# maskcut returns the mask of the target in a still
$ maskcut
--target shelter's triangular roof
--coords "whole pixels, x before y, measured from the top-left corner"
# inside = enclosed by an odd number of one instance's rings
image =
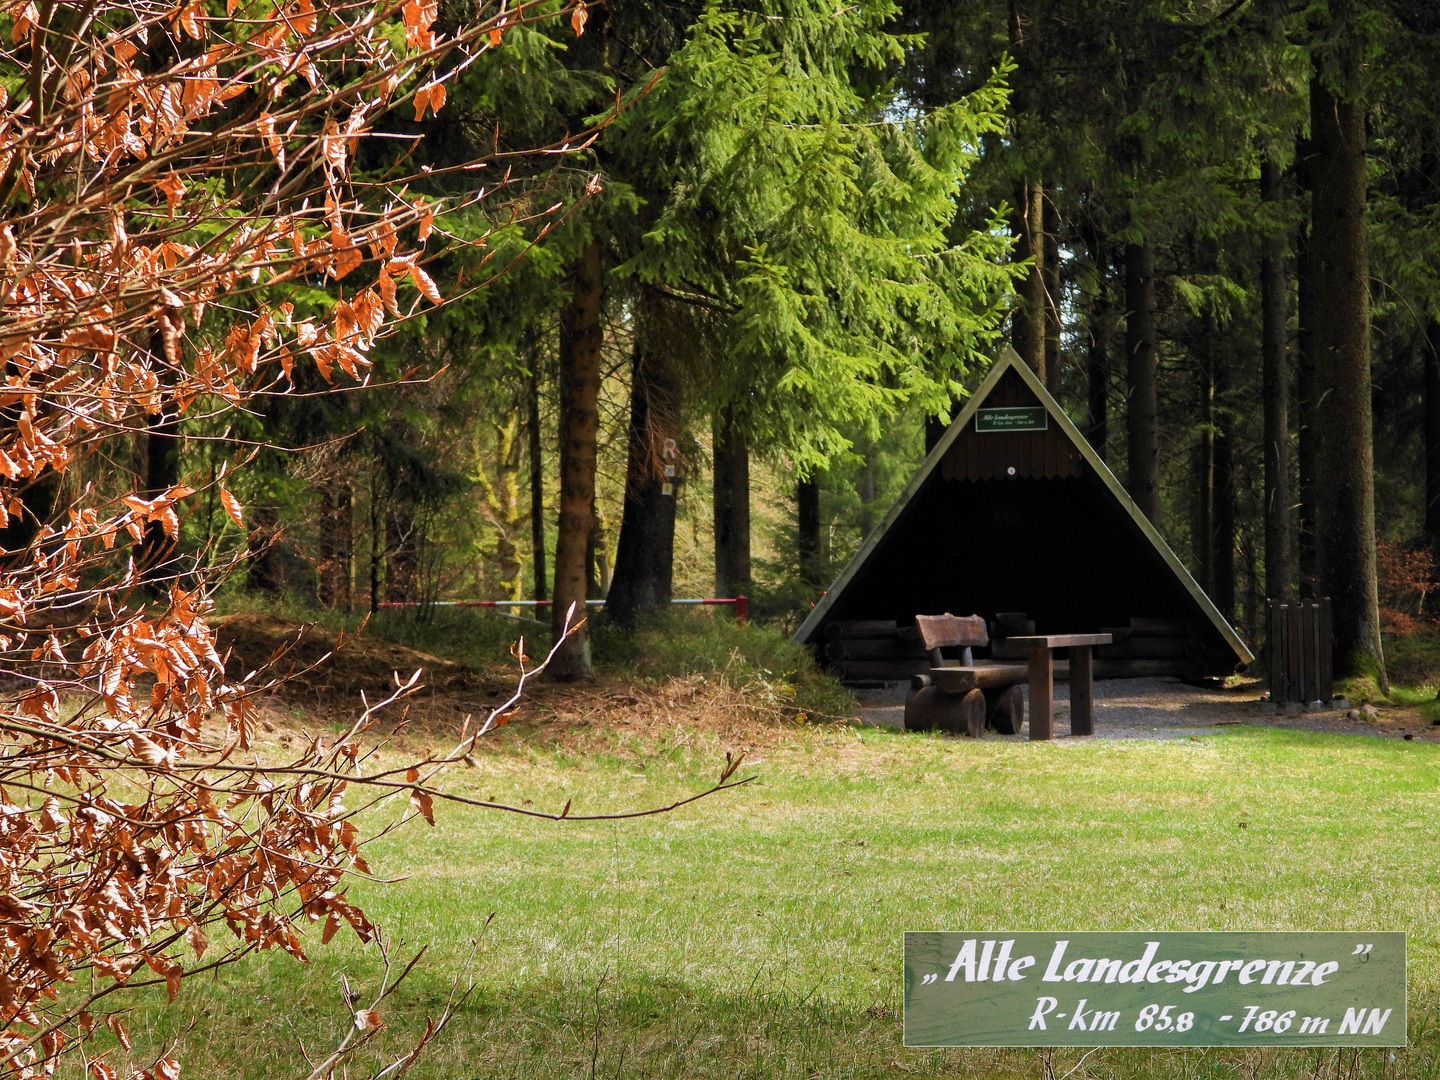
[[[1007,344],[996,363],[882,519],[792,636],[797,643],[810,642],[836,603],[899,520],[909,504],[942,463],[950,449],[1006,374],[1014,371],[1045,409],[1050,419],[1085,461],[1113,500],[1145,538],[1198,609],[1244,664],[1254,659],[1253,654],[1196,581],[1029,366]]]

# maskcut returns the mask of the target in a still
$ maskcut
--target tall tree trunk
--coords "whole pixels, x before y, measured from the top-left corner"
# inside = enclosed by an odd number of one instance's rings
[[[534,350],[531,357],[531,368],[527,386],[527,424],[529,471],[531,549],[533,568],[533,601],[545,601],[548,595],[544,520],[544,482],[538,361],[538,350]]]
[[[598,527],[596,520],[596,505],[592,499],[591,512],[591,528],[586,540],[585,557],[586,598],[592,600],[602,598],[597,572],[596,559],[596,535]]]
[[[1017,188],[1017,204],[1012,217],[1012,232],[1015,237],[1014,256],[1016,261],[1032,260],[1030,272],[1017,284],[1017,305],[1012,314],[1012,344],[1019,356],[1044,380],[1046,375],[1045,351],[1046,302],[1045,297],[1043,223],[1043,186],[1037,182],[1025,182]]]
[[[1297,363],[1297,467],[1299,491],[1299,515],[1297,525],[1297,584],[1303,598],[1316,597],[1316,556],[1315,531],[1317,494],[1316,479],[1316,461],[1319,430],[1315,421],[1316,390],[1314,345],[1318,339],[1315,332],[1318,306],[1317,283],[1309,253],[1309,225],[1301,227],[1297,244],[1297,332],[1296,341]]]
[[[180,439],[178,415],[168,410],[147,418],[146,449],[146,497],[152,500],[178,484]],[[167,535],[160,521],[151,521],[145,527],[137,567],[149,593],[154,596],[163,595],[169,582],[174,579],[178,569],[169,563],[177,544]]]
[[[1160,527],[1157,369],[1158,361],[1155,297],[1155,250],[1150,245],[1126,244],[1125,257],[1127,380],[1127,434],[1128,490],[1139,508],[1156,527]]]
[[[1423,403],[1426,464],[1424,528],[1430,552],[1440,556],[1440,318],[1432,314],[1427,320],[1425,330],[1425,348],[1423,356]],[[1440,120],[1432,125],[1430,146],[1424,157],[1423,172],[1431,200],[1440,192]]]
[[[744,432],[728,409],[718,410],[713,420],[713,464],[714,478],[713,499],[716,596],[724,598],[744,595],[750,586],[751,570],[749,465],[748,443]]]
[[[166,409],[159,413],[146,417],[145,454],[145,498],[153,499],[179,484],[179,416],[172,410]],[[145,526],[136,563],[140,578],[148,594],[157,598],[165,593],[167,578],[173,578],[174,568],[165,565],[176,547],[159,521],[151,521]],[[149,349],[165,379],[164,364],[157,362],[165,356],[163,331],[157,328],[151,335]],[[45,505],[46,514],[26,514],[27,518],[33,515],[37,526],[48,513],[50,499],[41,497],[38,501]],[[40,495],[46,486],[43,482],[30,485]],[[32,499],[27,491],[27,508]]]
[[[1262,389],[1264,420],[1265,547],[1266,591],[1270,597],[1284,601],[1292,595],[1290,519],[1289,386],[1286,365],[1287,331],[1287,284],[1284,266],[1283,234],[1273,229],[1261,237]],[[1261,163],[1261,201],[1278,209],[1284,197],[1280,166],[1269,158]]]
[[[1045,307],[1043,379],[1049,392],[1058,399],[1061,389],[1061,338],[1062,322],[1061,299],[1061,281],[1058,237],[1060,222],[1054,203],[1053,192],[1042,193],[1043,263],[1042,274],[1045,293],[1044,301]]]
[[[250,508],[248,524],[251,530],[247,539],[247,552],[248,566],[245,589],[252,592],[263,592],[277,597],[283,590],[285,581],[278,550],[279,522],[279,503],[273,498],[263,498],[255,501]]]
[[[1424,400],[1426,468],[1424,529],[1431,549],[1440,555],[1440,320],[1431,317],[1426,326],[1426,351],[1424,357]]]
[[[608,535],[604,522],[597,505],[592,504],[592,528],[587,547],[587,598],[594,600],[605,600],[612,586],[613,576],[609,558]]]
[[[385,601],[392,603],[410,603],[418,600],[419,555],[415,506],[408,498],[406,492],[398,487],[393,492],[385,519]]]
[[[495,542],[487,560],[495,572],[496,598],[520,600],[524,591],[524,566],[519,539],[525,525],[525,515],[521,508],[520,481],[523,446],[519,406],[513,409],[498,410],[490,425],[494,435],[494,455],[482,451],[478,439],[475,448],[479,494],[478,509],[495,529]]]
[[[1108,432],[1109,364],[1110,340],[1110,303],[1108,269],[1101,241],[1097,232],[1092,228],[1086,230],[1086,244],[1094,276],[1094,287],[1088,298],[1086,317],[1088,341],[1086,361],[1088,422],[1085,436],[1101,458],[1105,457]]]
[[[801,580],[815,587],[822,584],[819,562],[820,550],[820,495],[818,478],[810,478],[798,482],[796,491],[797,507],[797,550]]]
[[[858,479],[857,492],[859,503],[858,525],[862,542],[869,535],[875,526],[875,505],[876,495],[875,472],[875,449],[868,437],[858,447],[861,459],[861,466]]]
[[[1017,183],[1010,225],[1015,242],[1012,256],[1015,261],[1033,260],[1030,273],[1017,284],[1017,301],[1011,316],[1011,343],[1017,353],[1043,380],[1045,319],[1043,217],[1043,185],[1037,180],[1026,178]],[[1010,112],[1022,132],[1028,121],[1036,78],[1031,50],[1034,26],[1029,0],[1008,0],[1008,24],[1010,51],[1016,62],[1016,69],[1011,78]]]
[[[668,604],[672,595],[676,492],[683,464],[680,458],[681,386],[671,351],[674,345],[662,331],[663,315],[658,297],[648,293],[641,300],[632,366],[631,406],[627,460],[626,489],[614,577],[606,605],[606,618],[625,628],[635,628],[645,610]]]
[[[1234,621],[1237,595],[1236,566],[1236,491],[1234,471],[1234,412],[1231,400],[1232,372],[1227,340],[1215,340],[1219,330],[1212,325],[1207,328],[1212,337],[1212,373],[1215,399],[1214,420],[1214,539],[1212,549],[1213,585],[1212,600],[1227,621]]]
[[[378,462],[372,460],[370,472],[369,495],[369,530],[370,548],[368,562],[369,611],[372,615],[377,613],[381,599],[381,589],[383,570],[383,515],[380,495],[381,471]]]
[[[351,604],[351,579],[353,552],[352,498],[351,484],[347,478],[331,476],[320,484],[319,563],[317,570],[318,600],[323,608],[349,611]]]
[[[1366,224],[1366,171],[1364,105],[1334,98],[1320,77],[1311,78],[1311,124],[1314,155],[1310,257],[1317,284],[1317,323],[1314,343],[1316,404],[1314,422],[1325,437],[1317,442],[1317,573],[1319,590],[1331,598],[1337,677],[1373,673],[1383,690],[1387,685],[1379,628],[1377,591],[1369,330],[1369,283]]]
[[[555,557],[552,627],[557,642],[565,628],[568,610],[574,606],[573,626],[584,620],[586,611],[586,548],[591,532],[597,458],[602,333],[600,316],[603,293],[602,247],[599,239],[588,242],[572,271],[571,298],[561,315],[559,358],[562,384],[560,505]],[[591,677],[588,626],[580,625],[559,646],[547,670],[548,679],[566,681]]]
[[[1195,556],[1201,588],[1213,598],[1215,579],[1215,426],[1213,374],[1208,349],[1210,344],[1207,340],[1199,374],[1198,400],[1199,435],[1196,448]]]

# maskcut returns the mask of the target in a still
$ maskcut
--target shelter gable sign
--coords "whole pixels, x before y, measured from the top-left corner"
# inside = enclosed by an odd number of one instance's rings
[[[1048,414],[1041,406],[1010,406],[994,408],[981,408],[977,410],[975,418],[975,428],[977,433],[1010,431],[1045,431],[1048,426]]]
[[[1058,427],[1050,424],[1046,407],[1013,369],[1001,377],[946,452],[941,468],[945,479],[970,481],[1033,478],[1059,479],[1082,475],[1082,460],[1079,451]]]

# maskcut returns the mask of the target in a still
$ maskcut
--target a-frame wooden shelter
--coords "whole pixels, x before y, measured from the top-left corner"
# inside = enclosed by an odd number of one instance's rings
[[[1008,347],[885,516],[797,630],[792,640],[812,646],[850,682],[901,677],[924,666],[923,653],[908,630],[917,614],[1026,613],[1040,634],[1114,630],[1117,642],[1098,651],[1096,676],[1173,673],[1194,677],[1231,673],[1254,656],[1028,366]],[[894,622],[899,636],[883,629]]]

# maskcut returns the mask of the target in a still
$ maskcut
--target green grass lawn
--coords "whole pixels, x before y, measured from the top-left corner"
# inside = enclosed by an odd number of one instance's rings
[[[483,942],[472,967],[477,988],[458,1019],[410,1075],[447,1078],[960,1076],[978,1073],[1044,1077],[1424,1077],[1436,1076],[1437,933],[1440,857],[1436,833],[1440,748],[1426,743],[1231,728],[1203,740],[1027,744],[812,727],[756,751],[755,783],[662,817],[619,822],[559,824],[452,807],[373,845],[371,865],[405,881],[353,889],[393,939],[431,948],[388,1012],[383,1047],[400,1048],[439,1006],[474,939]],[[1095,1050],[1078,1068],[1080,1050],[908,1050],[901,1046],[901,932],[905,929],[1392,929],[1409,931],[1410,1049],[1399,1052]],[[366,985],[376,976],[375,950],[338,939],[304,966],[269,955],[186,984],[175,1005],[148,1004],[132,1018],[138,1044],[177,1038],[188,1076],[305,1076],[300,1043],[322,1056],[343,1024],[338,976]],[[556,809],[574,795],[576,813],[661,803],[704,786],[717,769],[713,744],[678,727],[668,745],[628,746],[617,735],[614,753],[582,759],[536,750],[513,738],[480,769],[456,772],[456,788]]]

